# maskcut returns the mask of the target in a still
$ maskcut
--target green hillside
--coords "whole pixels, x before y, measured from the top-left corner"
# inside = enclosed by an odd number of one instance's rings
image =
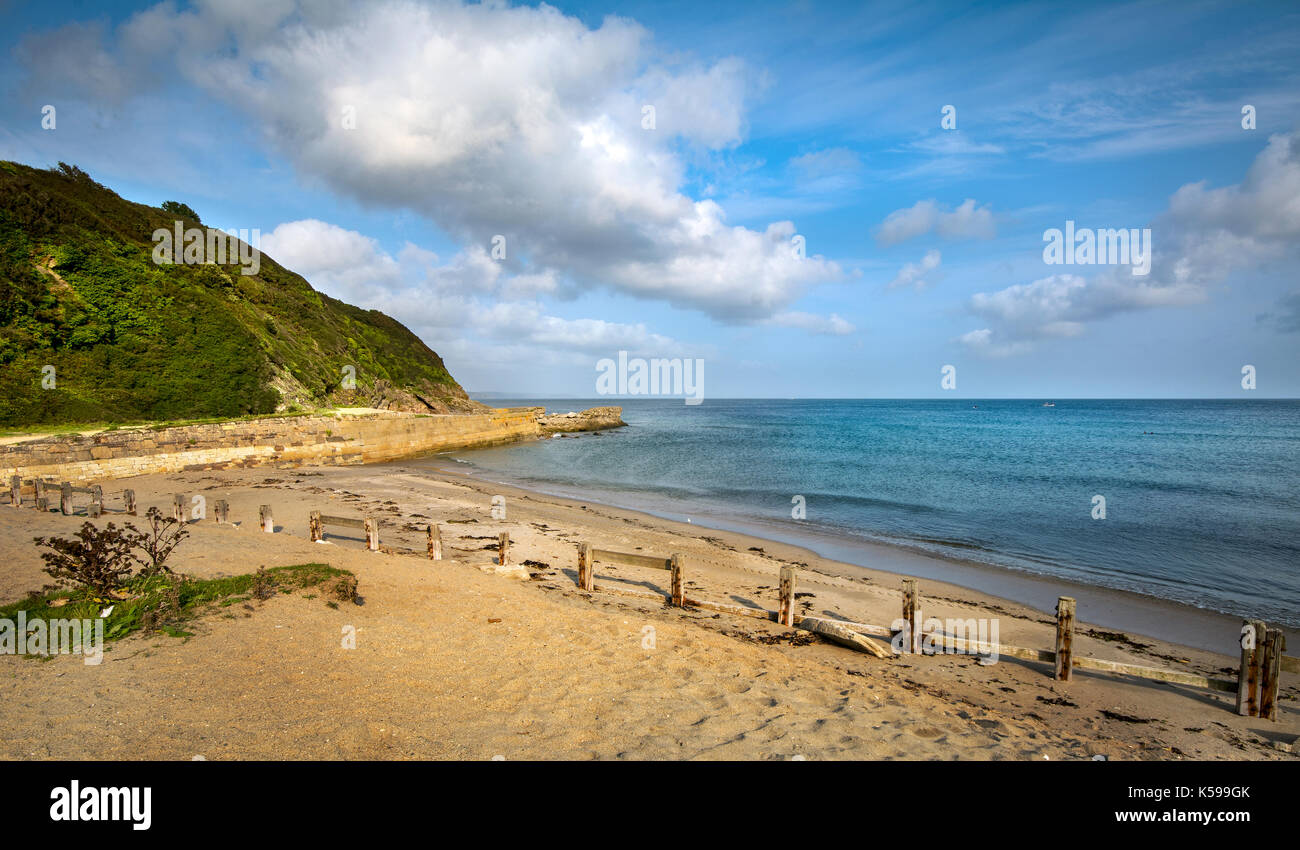
[[[181,219],[187,228],[203,226],[185,205],[168,203],[169,211],[126,201],[73,165],[44,170],[0,160],[0,427],[78,422],[125,422],[248,415],[325,406],[375,406],[422,412],[452,412],[477,408],[447,371],[440,357],[400,323],[377,311],[362,310],[326,296],[263,253],[256,275],[243,275],[235,257],[223,264],[155,264],[152,233]],[[355,389],[344,388],[348,365],[355,370]],[[41,384],[53,365],[54,388]]]

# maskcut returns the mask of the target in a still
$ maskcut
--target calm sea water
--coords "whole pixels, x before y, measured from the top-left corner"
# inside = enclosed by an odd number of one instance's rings
[[[1300,401],[1058,400],[1054,409],[1027,400],[712,400],[694,407],[669,399],[492,402],[495,406],[545,405],[552,411],[578,410],[599,404],[622,403],[629,429],[455,454],[487,477],[662,513],[731,516],[921,549],[938,555],[1146,594],[1231,614],[1258,616],[1293,627],[1300,626]],[[1106,519],[1093,519],[1094,495],[1105,497]],[[791,518],[796,494],[806,501],[806,519]]]

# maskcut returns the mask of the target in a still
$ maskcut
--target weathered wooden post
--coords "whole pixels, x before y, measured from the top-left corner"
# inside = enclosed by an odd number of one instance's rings
[[[39,510],[44,510],[45,506],[43,503],[45,499],[44,486],[43,480],[38,477],[33,479],[34,497],[35,503],[34,507]]]
[[[500,532],[498,536],[498,565],[505,566],[508,560],[509,540],[509,536],[508,532]]]
[[[216,521],[219,525],[228,523],[228,504],[227,500],[216,500],[214,505]]]
[[[780,570],[779,587],[779,608],[778,623],[787,627],[793,627],[794,611],[794,602],[795,568],[790,566],[782,566]]]
[[[684,607],[684,582],[683,578],[684,558],[681,554],[672,554],[670,561],[671,585],[671,604],[675,607]]]
[[[364,527],[367,543],[367,548],[371,551],[379,551],[380,545],[379,541],[378,524],[376,520],[372,517],[366,517],[364,520]]]
[[[920,652],[920,629],[918,621],[919,597],[916,579],[903,579],[903,617],[908,633],[904,646],[908,647],[908,651],[914,654]]]
[[[1076,602],[1074,598],[1062,596],[1058,598],[1057,615],[1055,673],[1055,678],[1060,681],[1069,681],[1071,677],[1073,655],[1072,648],[1075,625]]]
[[[1264,622],[1257,620],[1244,620],[1240,638],[1241,650],[1236,709],[1240,716],[1256,716],[1260,711],[1257,697],[1263,654],[1264,642],[1266,638]]]
[[[1280,628],[1267,630],[1263,653],[1259,709],[1259,717],[1273,721],[1277,720],[1277,707],[1280,679],[1282,654],[1286,648],[1286,636]]]
[[[134,489],[123,489],[124,510],[127,515],[136,515],[136,499]]]
[[[274,533],[274,526],[271,508],[267,505],[261,505],[259,508],[259,517],[262,530],[266,533]]]
[[[174,494],[173,499],[173,518],[178,522],[185,523],[185,506],[186,508],[185,497],[181,494]]]
[[[21,507],[22,502],[21,495],[21,478],[17,474],[10,477],[11,493],[11,505],[17,507]]]
[[[91,485],[91,504],[90,509],[92,513],[91,515],[97,517],[103,514],[104,509],[103,504],[103,493],[101,485]]]
[[[309,514],[309,537],[312,542],[318,542],[322,540],[324,536],[323,534],[320,511],[311,511]]]
[[[594,575],[593,568],[592,547],[586,543],[580,543],[578,557],[578,585],[580,589],[587,591],[594,591]]]
[[[61,483],[60,488],[60,510],[63,515],[71,515],[73,511],[72,506],[72,484],[66,481]]]
[[[427,529],[427,538],[428,558],[432,560],[442,560],[442,545],[440,532],[440,528],[434,524],[430,524]]]

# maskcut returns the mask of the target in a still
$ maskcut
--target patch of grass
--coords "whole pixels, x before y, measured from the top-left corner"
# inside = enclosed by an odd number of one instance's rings
[[[271,583],[281,594],[314,587],[334,593],[341,585],[355,594],[356,578],[350,571],[334,568],[326,564],[312,563],[271,568],[248,574],[212,579],[199,579],[178,575],[135,576],[124,584],[125,599],[100,599],[83,590],[63,590],[31,594],[25,599],[0,607],[0,618],[14,620],[20,611],[24,611],[29,622],[34,619],[98,619],[101,611],[113,606],[104,624],[105,643],[111,642],[138,631],[155,631],[175,637],[192,636],[181,626],[205,614],[252,598]]]

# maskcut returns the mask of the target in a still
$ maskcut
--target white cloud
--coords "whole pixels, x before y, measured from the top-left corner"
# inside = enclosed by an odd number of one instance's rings
[[[925,254],[920,263],[907,263],[887,287],[891,289],[902,287],[911,286],[918,290],[927,286],[926,276],[940,266],[941,260],[941,252],[932,249]]]
[[[699,310],[725,321],[759,321],[782,311],[817,283],[842,278],[840,266],[816,254],[796,259],[790,246],[794,224],[779,220],[760,230],[728,225],[720,205],[682,193],[686,168],[678,145],[720,151],[743,140],[750,73],[741,61],[730,57],[711,64],[684,63],[656,52],[646,31],[632,21],[610,15],[595,30],[549,6],[423,4],[394,0],[355,5],[321,0],[291,4],[203,3],[183,11],[162,3],[119,26],[116,43],[92,52],[94,37],[82,38],[97,66],[138,46],[140,63],[170,61],[188,81],[255,119],[265,136],[303,174],[363,203],[418,211],[464,245],[487,245],[497,233],[506,237],[512,261],[529,267],[519,286],[547,292],[561,278],[581,288],[605,288]],[[656,129],[643,129],[641,109],[646,103],[656,108]],[[348,109],[356,111],[353,130],[343,123]],[[35,76],[52,71],[42,65],[29,68]]]
[[[959,337],[958,341],[974,352],[989,357],[1005,357],[1027,352],[1030,348],[1030,344],[1023,342],[999,343],[994,340],[992,329],[985,328],[971,331]]]
[[[539,291],[547,291],[552,282],[533,274],[510,274],[480,247],[472,247],[440,265],[436,254],[408,242],[395,259],[370,237],[326,222],[307,220],[283,223],[262,238],[261,247],[271,258],[303,275],[315,287],[341,300],[396,316],[418,333],[445,347],[446,330],[454,329],[473,357],[505,342],[531,351],[528,360],[568,352],[603,352],[622,349],[666,352],[683,350],[684,346],[672,338],[651,332],[643,323],[627,324],[587,318],[569,319],[548,315],[540,304],[527,298]]]
[[[1300,133],[1272,136],[1239,184],[1209,190],[1204,183],[1187,184],[1173,194],[1167,210],[1151,225],[1154,253],[1151,275],[1139,279],[1112,266],[1088,279],[1072,274],[1053,275],[1027,284],[1017,284],[993,293],[976,293],[967,304],[969,311],[993,324],[961,339],[973,349],[1019,353],[1014,346],[1047,338],[1083,334],[1087,323],[1129,311],[1204,303],[1212,290],[1238,270],[1252,268],[1294,252],[1300,236]]]
[[[402,269],[398,261],[382,251],[376,241],[359,233],[314,219],[282,223],[261,238],[260,249],[283,266],[297,272],[333,294],[343,291],[358,292],[373,288],[394,289],[402,284]],[[427,258],[408,254],[408,259],[418,263],[421,259],[436,261],[436,256],[430,253]]]
[[[919,201],[911,207],[897,210],[889,214],[879,228],[876,237],[881,245],[892,245],[933,232],[944,238],[951,239],[980,238],[987,239],[996,236],[996,229],[990,205],[978,206],[976,200],[968,199],[954,209],[946,210],[932,199]]]

